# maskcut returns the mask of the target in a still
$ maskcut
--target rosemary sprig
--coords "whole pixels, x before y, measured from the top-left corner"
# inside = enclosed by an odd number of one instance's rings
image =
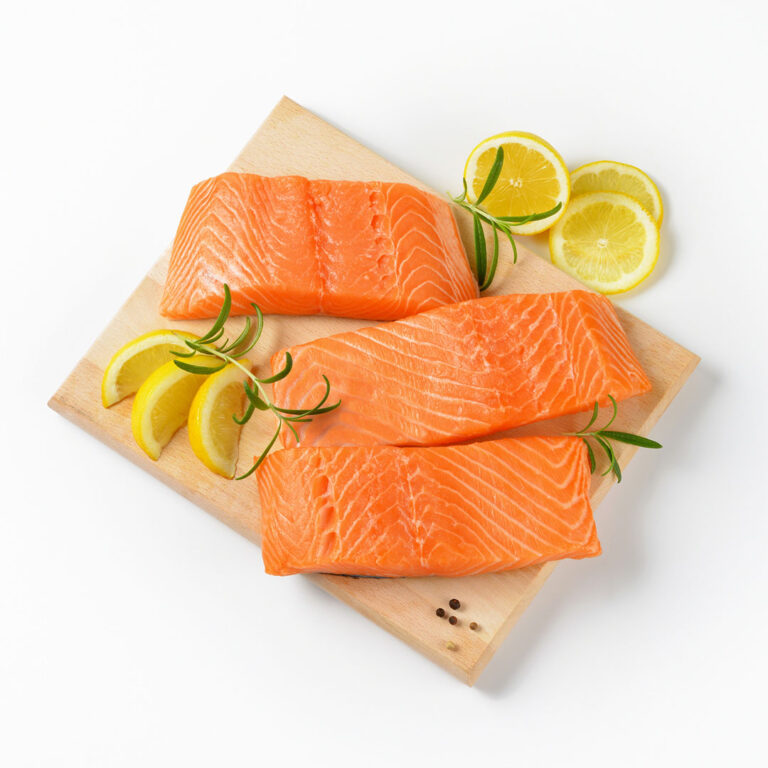
[[[512,235],[512,227],[547,218],[558,212],[562,206],[560,202],[548,211],[521,216],[510,216],[496,217],[479,206],[493,190],[499,178],[504,160],[503,147],[499,146],[491,169],[479,196],[473,203],[468,200],[468,188],[466,178],[463,179],[463,191],[458,197],[449,196],[453,202],[468,211],[473,217],[475,256],[475,263],[478,283],[481,291],[487,290],[494,278],[498,262],[499,232],[507,237],[513,249],[513,260],[516,264],[518,256],[516,245]],[[489,224],[493,230],[493,248],[489,266],[483,222]]]
[[[172,352],[178,358],[174,362],[180,368],[188,372],[209,374],[221,370],[228,364],[235,365],[245,372],[249,379],[244,385],[248,405],[242,417],[233,414],[232,419],[241,426],[249,421],[256,411],[271,411],[278,419],[276,430],[258,458],[249,470],[235,479],[241,480],[249,476],[260,466],[277,440],[283,427],[287,425],[298,442],[299,436],[294,424],[310,422],[314,416],[330,412],[340,405],[340,400],[331,405],[325,405],[330,393],[330,382],[324,374],[325,391],[319,401],[312,408],[300,410],[281,408],[272,403],[263,386],[280,381],[290,373],[293,363],[292,356],[287,351],[284,367],[277,373],[265,378],[259,378],[239,360],[254,348],[261,336],[264,324],[263,313],[256,304],[251,303],[256,315],[255,331],[251,316],[247,317],[242,331],[231,343],[226,339],[217,345],[224,334],[224,327],[231,310],[231,291],[225,283],[223,304],[216,320],[208,332],[198,339],[191,340],[181,336],[189,350],[188,352]],[[183,359],[201,355],[218,358],[222,363],[212,367],[195,365]]]
[[[595,423],[598,417],[599,405],[595,402],[591,418],[587,425],[582,430],[565,434],[581,438],[587,447],[591,473],[596,470],[596,461],[593,448],[589,441],[590,437],[604,451],[609,461],[609,466],[602,474],[603,476],[613,471],[618,483],[622,478],[621,468],[616,457],[612,441],[624,443],[646,448],[658,449],[662,447],[660,443],[645,437],[629,433],[606,429],[614,422],[618,412],[617,402],[612,395],[608,395],[613,407],[613,413],[610,419],[601,429],[589,430]]]

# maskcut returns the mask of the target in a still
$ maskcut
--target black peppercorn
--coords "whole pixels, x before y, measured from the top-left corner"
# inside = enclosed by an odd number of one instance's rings
[[[452,625],[456,625],[458,621],[457,617],[455,616],[450,616],[449,619],[449,623]]]
[[[445,610],[442,608],[437,608],[435,614],[439,617],[443,618],[446,614]]]
[[[455,610],[459,609],[461,606],[459,599],[454,598],[449,601],[449,605],[451,609]]]

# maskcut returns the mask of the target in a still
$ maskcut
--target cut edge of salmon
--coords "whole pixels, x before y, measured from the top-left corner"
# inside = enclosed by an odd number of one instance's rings
[[[602,552],[589,501],[590,474],[586,448],[577,437],[529,437],[443,447],[400,448],[392,446],[288,449],[272,453],[256,473],[262,508],[262,553],[267,574],[317,573],[379,577],[461,576],[515,569],[559,559],[595,557]]]
[[[225,281],[232,292],[232,314],[250,314],[252,301],[268,314],[314,315],[319,314],[389,321],[448,303],[476,297],[479,293],[449,204],[434,195],[405,183],[311,180],[298,176],[271,177],[230,172],[202,181],[192,189],[176,233],[160,305],[161,314],[182,320],[217,316]]]
[[[605,296],[579,289],[545,294],[521,294],[481,298],[434,309],[408,318],[322,338],[277,351],[270,361],[274,373],[282,368],[286,351],[291,353],[295,366],[290,376],[274,385],[274,403],[280,407],[309,408],[322,390],[322,373],[331,381],[331,400],[342,399],[341,408],[310,423],[297,425],[302,446],[359,444],[442,445],[479,438],[511,428],[591,409],[596,400],[601,407],[610,404],[609,394],[618,401],[649,392],[653,386],[634,353],[613,306]],[[567,397],[555,393],[547,407],[531,408],[523,419],[508,408],[478,424],[458,424],[455,413],[446,411],[440,416],[446,424],[438,431],[435,424],[428,424],[425,437],[399,430],[390,420],[387,433],[373,419],[377,413],[394,421],[393,411],[403,407],[404,400],[395,396],[393,385],[382,383],[398,377],[421,377],[422,389],[414,389],[406,405],[414,410],[428,398],[431,380],[427,361],[418,358],[419,343],[398,345],[404,332],[416,327],[420,341],[429,342],[429,334],[438,327],[449,342],[448,330],[458,328],[462,318],[503,308],[505,303],[519,301],[532,303],[542,298],[551,303],[561,335],[567,335],[561,326],[576,312],[573,336],[562,341],[572,366],[579,359],[588,363],[570,372],[573,392]],[[361,399],[349,395],[350,386],[367,382],[365,408]],[[391,349],[390,359],[363,358],[361,350],[372,349],[381,357]],[[399,372],[393,360],[411,359],[413,370]],[[280,436],[283,447],[297,445],[294,436],[285,432]],[[524,389],[518,399],[531,403],[537,400]],[[547,381],[531,381],[535,385],[559,384],[557,377]],[[499,359],[508,353],[506,347],[500,342]],[[574,343],[585,347],[586,351],[569,348]],[[390,365],[386,379],[380,371]],[[471,361],[457,367],[457,372],[470,365]],[[458,394],[465,383],[456,381]],[[328,366],[317,361],[328,359]],[[588,398],[580,393],[592,391]]]

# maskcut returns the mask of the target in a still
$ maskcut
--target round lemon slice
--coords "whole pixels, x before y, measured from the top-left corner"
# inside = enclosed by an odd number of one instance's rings
[[[582,166],[571,172],[571,191],[574,196],[590,192],[614,192],[624,194],[634,198],[649,212],[659,226],[663,217],[663,207],[661,195],[657,187],[650,177],[640,169],[628,164],[611,161],[597,161]]]
[[[536,135],[522,132],[506,132],[486,139],[474,148],[467,159],[464,172],[470,202],[477,200],[493,165],[499,147],[503,148],[504,160],[499,177],[491,192],[480,204],[493,216],[526,216],[550,210],[560,203],[562,207],[558,212],[547,218],[512,227],[514,232],[527,235],[542,232],[549,228],[562,216],[570,194],[570,177],[563,159],[551,145]]]
[[[242,417],[246,399],[244,388],[251,366],[248,360],[239,360],[239,365],[232,363],[209,377],[197,392],[191,404],[188,427],[191,446],[197,457],[212,471],[229,478],[235,477],[241,428],[232,416]]]
[[[168,330],[156,330],[142,335],[125,344],[114,355],[106,367],[102,381],[102,400],[104,407],[109,407],[135,393],[150,374],[166,362],[173,359],[172,351],[184,351],[186,348],[180,336],[191,339],[197,338],[189,333]]]
[[[172,360],[158,367],[143,383],[138,389],[132,408],[131,424],[134,437],[139,446],[154,460],[158,459],[163,449],[178,429],[186,423],[193,398],[206,378],[206,374],[190,373],[179,368]],[[210,357],[202,355],[197,355],[183,360],[194,365],[210,367],[214,370],[218,362]]]
[[[575,196],[571,201],[564,215],[549,232],[549,248],[553,263],[597,291],[610,294],[624,292],[636,286],[651,273],[657,262],[659,251],[659,229],[651,215],[632,197],[616,193],[596,192]]]

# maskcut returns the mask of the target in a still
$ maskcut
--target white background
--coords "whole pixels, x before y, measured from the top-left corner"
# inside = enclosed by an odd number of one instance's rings
[[[387,2],[89,3],[73,1],[5,5],[0,26],[2,279],[0,574],[0,763],[4,766],[476,765],[577,766],[765,765],[766,607],[766,308],[766,15],[764,3]],[[618,302],[703,357],[700,367],[654,431],[665,450],[639,456],[596,514],[605,555],[559,567],[472,690],[301,578],[266,578],[256,548],[46,408],[46,401],[172,237],[190,185],[225,168],[284,92],[438,189],[458,190],[465,153],[484,136],[512,128],[537,132],[558,147],[571,167],[603,157],[637,164],[659,180],[666,204],[662,257],[653,280]]]

